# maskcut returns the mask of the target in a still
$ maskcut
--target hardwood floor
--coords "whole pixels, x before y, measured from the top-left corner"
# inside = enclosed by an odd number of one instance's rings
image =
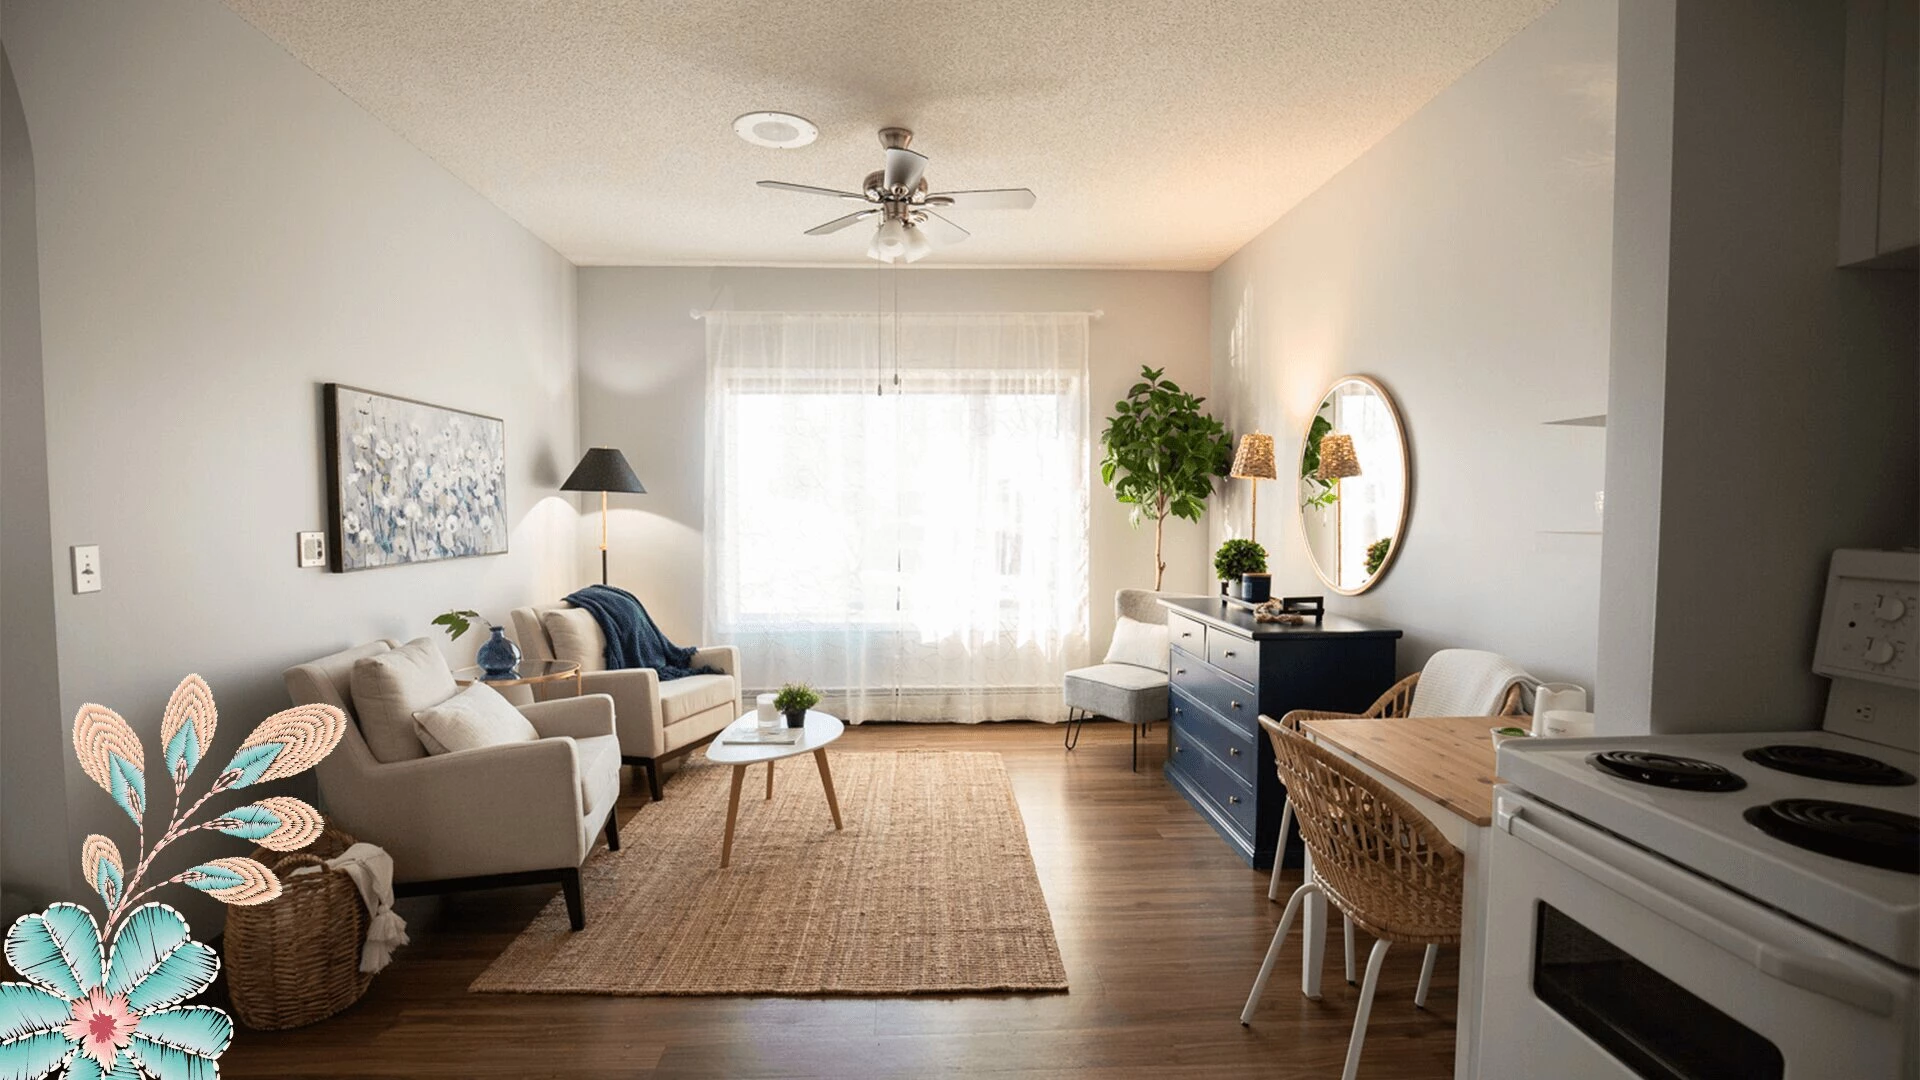
[[[1012,776],[1070,980],[1068,994],[869,999],[643,998],[469,994],[465,988],[557,891],[543,886],[402,902],[413,940],[355,1008],[322,1024],[282,1034],[240,1030],[221,1064],[229,1078],[421,1077],[876,1078],[932,1076],[1174,1078],[1337,1076],[1344,1058],[1358,991],[1341,979],[1339,931],[1330,934],[1323,1001],[1300,997],[1297,929],[1250,1029],[1236,1018],[1282,910],[1266,899],[1267,875],[1247,869],[1163,780],[1164,726],[1142,745],[1141,772],[1128,772],[1129,732],[1119,723],[1093,723],[1071,755],[1061,747],[1061,728],[1043,725],[866,725],[848,730],[836,753],[923,747],[998,751]],[[1422,951],[1411,946],[1389,952],[1369,1028],[1362,1078],[1423,1080],[1451,1075],[1457,955],[1444,951],[1426,1012],[1411,1004]],[[621,804],[625,838],[636,841],[647,830],[646,796],[629,793]],[[1360,935],[1361,962],[1371,941]]]

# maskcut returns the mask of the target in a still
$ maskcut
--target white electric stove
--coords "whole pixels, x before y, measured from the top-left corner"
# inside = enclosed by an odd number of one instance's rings
[[[1530,1077],[1779,1080],[1920,1077],[1920,737],[1919,554],[1844,551],[1835,553],[1814,667],[1834,680],[1822,729],[1793,732],[1508,741],[1499,754],[1500,787],[1489,849],[1488,913],[1479,1062],[1487,1080]]]

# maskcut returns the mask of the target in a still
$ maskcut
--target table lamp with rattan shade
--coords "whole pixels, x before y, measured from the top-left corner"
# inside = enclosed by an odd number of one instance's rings
[[[1323,480],[1334,480],[1361,475],[1361,468],[1356,456],[1352,436],[1344,434],[1330,433],[1322,437],[1320,444],[1320,460],[1316,475]]]
[[[603,585],[608,582],[607,496],[609,492],[644,494],[646,490],[620,451],[612,448],[597,447],[588,450],[576,467],[561,485],[561,490],[570,491],[597,492],[601,493],[601,524],[600,547]]]
[[[1277,479],[1273,438],[1267,434],[1255,432],[1244,435],[1239,444],[1230,472],[1230,477],[1254,480],[1250,521],[1250,540],[1257,542],[1257,493],[1259,479]]]

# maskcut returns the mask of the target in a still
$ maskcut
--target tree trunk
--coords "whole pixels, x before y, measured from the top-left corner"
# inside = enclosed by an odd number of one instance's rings
[[[1159,512],[1155,519],[1155,548],[1154,555],[1156,570],[1154,589],[1157,592],[1161,590],[1166,565],[1162,554],[1162,543],[1167,504],[1167,497],[1163,495],[1158,498],[1157,507]]]

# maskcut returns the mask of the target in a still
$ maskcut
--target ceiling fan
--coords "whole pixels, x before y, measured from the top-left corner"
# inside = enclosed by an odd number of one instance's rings
[[[859,193],[773,180],[757,181],[760,187],[824,196],[868,204],[865,208],[806,230],[807,235],[827,235],[861,222],[879,219],[867,255],[882,262],[916,262],[938,246],[949,246],[965,240],[971,233],[939,213],[947,209],[1029,209],[1036,203],[1034,192],[1025,188],[937,192],[930,192],[925,173],[929,158],[908,148],[914,134],[906,128],[889,127],[879,130],[879,139],[887,154],[884,169],[868,174]]]

